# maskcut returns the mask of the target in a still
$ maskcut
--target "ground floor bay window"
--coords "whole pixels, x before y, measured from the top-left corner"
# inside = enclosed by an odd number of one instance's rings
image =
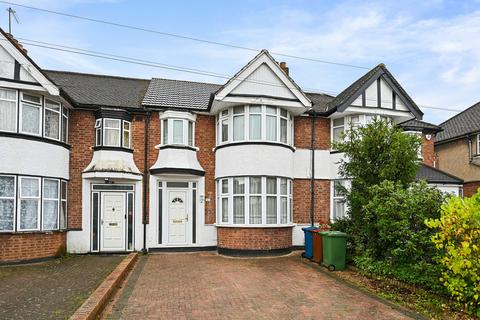
[[[46,178],[31,176],[26,176],[2,174],[0,177],[0,232],[44,231],[50,231],[62,229],[66,229],[67,225],[67,181],[55,178]]]
[[[220,225],[240,225],[257,226],[262,225],[267,226],[291,224],[292,218],[292,180],[284,177],[254,176],[245,176],[243,177],[230,177],[217,180],[217,223]]]

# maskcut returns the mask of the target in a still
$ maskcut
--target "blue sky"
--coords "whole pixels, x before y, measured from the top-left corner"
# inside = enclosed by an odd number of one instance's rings
[[[443,1],[439,0],[421,1],[267,1],[138,1],[106,0],[102,1],[74,0],[15,1],[32,6],[194,37],[283,53],[369,67],[384,63],[418,104],[455,109],[465,109],[480,100],[480,1]],[[53,15],[14,6],[21,23],[13,26],[13,34],[18,37],[111,53],[168,64],[232,75],[254,56],[254,52],[206,44]],[[27,46],[30,55],[44,68],[148,78],[157,77],[223,83],[224,79],[104,60],[90,57]],[[275,57],[279,61],[287,61],[292,76],[302,87],[337,94],[367,70],[329,65],[291,58]],[[456,113],[423,108],[425,121],[440,123]],[[7,26],[7,12],[3,14],[0,24],[5,30]],[[0,4],[0,10],[6,9],[9,5]]]

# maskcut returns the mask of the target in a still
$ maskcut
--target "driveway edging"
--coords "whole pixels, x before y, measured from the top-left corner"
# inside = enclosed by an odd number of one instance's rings
[[[131,253],[124,259],[120,263],[114,270],[99,286],[81,306],[76,311],[70,318],[70,320],[92,320],[97,318],[103,311],[107,304],[108,300],[119,287],[138,260],[138,253]]]

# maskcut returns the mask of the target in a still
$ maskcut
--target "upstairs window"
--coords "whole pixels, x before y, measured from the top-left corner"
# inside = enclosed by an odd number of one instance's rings
[[[0,88],[0,131],[16,132],[24,134],[39,136],[67,143],[68,141],[68,120],[69,114],[68,109],[59,102],[53,100],[40,95],[15,90]],[[20,99],[19,104],[17,97],[20,93]]]
[[[97,147],[105,146],[108,147],[122,147],[127,149],[131,149],[131,122],[125,120],[108,118],[102,118],[100,119],[96,119],[95,126],[95,130],[96,136],[95,143]]]
[[[255,105],[243,105],[224,110],[217,116],[217,145],[231,142],[254,141],[261,141],[276,142],[291,145],[293,142],[293,120],[288,111],[275,106]]]
[[[17,90],[11,90],[0,88],[0,130],[5,131],[15,132],[17,130],[16,126],[17,122]]]
[[[344,132],[345,132],[345,122],[344,124],[345,119],[343,118],[336,118],[338,119],[333,119],[332,128],[332,141],[334,142],[338,142],[342,141]]]
[[[166,118],[162,120],[162,145],[177,145],[188,146],[193,147],[195,143],[195,130],[194,121],[189,119],[175,118]]]

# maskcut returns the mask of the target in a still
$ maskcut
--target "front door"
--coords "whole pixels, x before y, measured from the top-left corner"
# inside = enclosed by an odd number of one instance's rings
[[[103,193],[102,206],[102,218],[101,229],[102,239],[101,246],[103,251],[125,251],[125,241],[124,237],[125,233],[125,193]]]
[[[187,191],[178,191],[168,190],[168,240],[169,244],[183,244],[187,243],[187,227],[189,218],[187,212]]]

